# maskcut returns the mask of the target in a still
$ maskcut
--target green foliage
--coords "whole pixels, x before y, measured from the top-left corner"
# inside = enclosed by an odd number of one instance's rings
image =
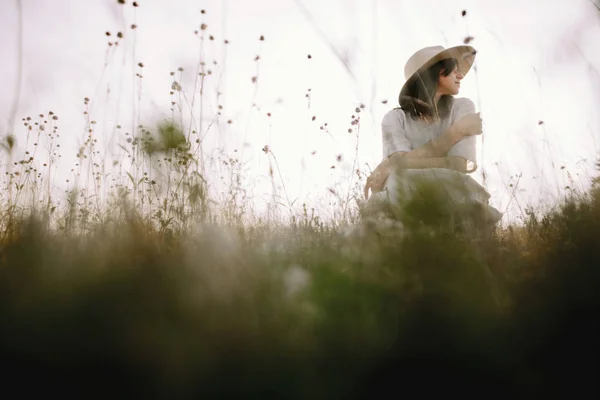
[[[36,219],[17,221],[11,235],[3,237],[0,258],[0,356],[8,388],[26,378],[37,384],[18,388],[25,394],[41,385],[67,396],[81,396],[94,386],[94,394],[146,398],[220,396],[275,398],[378,398],[384,393],[430,395],[443,393],[504,398],[593,393],[599,389],[595,382],[600,302],[596,287],[600,279],[600,207],[594,190],[587,199],[567,200],[562,207],[544,216],[532,215],[523,227],[511,227],[486,237],[424,224],[385,234],[368,228],[353,236],[319,224],[226,226],[206,223],[192,229],[166,232],[132,215],[96,226],[86,234],[63,236]],[[419,204],[408,204],[412,217],[419,220]]]

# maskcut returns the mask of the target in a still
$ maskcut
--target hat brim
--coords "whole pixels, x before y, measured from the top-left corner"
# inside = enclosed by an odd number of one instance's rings
[[[462,45],[446,49],[438,53],[421,66],[419,69],[408,78],[402,87],[400,92],[400,96],[405,94],[410,84],[412,84],[417,77],[418,73],[425,71],[436,63],[445,59],[453,58],[458,61],[458,69],[464,77],[469,72],[474,62],[476,54],[476,50],[472,46]]]

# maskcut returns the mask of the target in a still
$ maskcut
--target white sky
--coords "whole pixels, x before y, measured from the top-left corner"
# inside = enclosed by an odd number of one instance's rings
[[[328,189],[333,188],[345,198],[355,157],[357,133],[347,133],[354,109],[363,102],[356,169],[374,168],[381,159],[380,118],[396,104],[406,59],[421,47],[440,44],[447,47],[460,44],[467,35],[475,37],[471,44],[478,49],[477,72],[467,75],[460,95],[474,99],[484,120],[485,137],[479,148],[493,204],[514,218],[526,204],[555,202],[557,192],[569,184],[564,171],[569,171],[577,184],[585,186],[593,172],[600,122],[597,103],[600,86],[600,14],[589,0],[478,0],[449,2],[436,0],[220,0],[140,0],[139,8],[119,5],[116,0],[23,0],[23,58],[21,92],[14,130],[22,147],[24,132],[19,122],[21,117],[54,111],[60,118],[63,178],[74,165],[78,144],[84,140],[83,97],[91,97],[91,115],[108,155],[125,142],[124,132],[131,132],[138,107],[142,124],[151,125],[162,118],[170,118],[171,71],[184,67],[183,77],[174,76],[190,99],[201,46],[194,32],[203,22],[207,24],[203,54],[213,74],[207,78],[204,111],[210,120],[221,103],[222,119],[207,132],[205,149],[209,153],[241,154],[247,169],[245,175],[258,210],[271,199],[272,187],[268,173],[269,159],[260,149],[267,143],[276,155],[290,200],[315,206],[324,218],[338,209]],[[0,99],[0,135],[12,130],[9,124],[18,68],[17,0],[0,0],[0,84],[4,94]],[[144,62],[141,101],[136,98],[136,63]],[[106,46],[120,30],[125,36],[118,48]],[[260,55],[257,85],[250,79],[257,74],[255,55]],[[522,172],[522,177],[511,202],[517,174]],[[54,180],[58,189],[67,187],[63,179]],[[330,135],[318,128],[327,121]],[[464,19],[459,13],[465,8],[469,12]],[[216,91],[224,93],[217,102]],[[310,103],[305,96],[310,87]],[[135,32],[128,27],[135,22]]]

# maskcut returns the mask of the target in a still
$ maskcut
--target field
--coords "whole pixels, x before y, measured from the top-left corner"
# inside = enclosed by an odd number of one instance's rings
[[[6,134],[2,140],[3,187],[0,196],[0,358],[3,392],[27,396],[42,392],[63,397],[182,398],[372,399],[385,397],[451,395],[473,398],[594,398],[599,396],[600,272],[600,180],[585,191],[573,191],[548,211],[525,206],[521,221],[501,224],[492,231],[457,224],[457,210],[448,208],[431,187],[422,187],[424,201],[417,198],[402,207],[402,222],[362,217],[358,200],[368,170],[350,168],[355,177],[341,191],[328,193],[337,201],[334,218],[322,219],[310,204],[296,204],[289,198],[275,151],[267,146],[262,150],[272,166],[266,179],[273,184],[273,198],[266,214],[252,210],[243,161],[235,153],[211,159],[202,138],[212,125],[202,127],[206,111],[174,84],[172,118],[158,123],[135,120],[135,130],[114,126],[122,140],[118,157],[107,159],[94,118],[88,113],[89,97],[84,100],[85,133],[67,175],[59,170],[60,159],[70,150],[60,146],[59,116],[51,112],[22,118],[20,130]],[[190,89],[201,97],[219,95],[202,91],[206,64],[198,63],[200,79]],[[358,142],[360,119],[352,124]]]

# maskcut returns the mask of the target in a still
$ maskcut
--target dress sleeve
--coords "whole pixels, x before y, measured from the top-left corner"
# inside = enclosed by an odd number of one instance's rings
[[[476,154],[476,136],[472,135],[473,136],[466,136],[457,143],[448,151],[447,155],[459,156],[471,161],[477,165]],[[476,113],[475,106],[471,100],[466,98],[459,98],[454,100],[451,124],[452,124],[461,118],[469,114]]]
[[[405,129],[405,116],[403,110],[390,110],[384,117],[382,121],[382,133],[383,155],[384,158],[393,153],[400,151],[407,152],[412,150],[411,144],[407,137]]]

